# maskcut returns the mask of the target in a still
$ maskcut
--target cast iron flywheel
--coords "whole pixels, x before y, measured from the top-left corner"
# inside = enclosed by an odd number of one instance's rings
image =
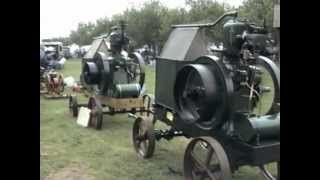
[[[144,84],[145,80],[145,63],[143,58],[139,53],[135,52],[130,54],[129,53],[129,57],[133,60],[133,63],[129,65],[129,70],[132,75],[131,80],[136,82],[139,83],[140,87],[142,88]]]
[[[213,129],[221,127],[229,118],[232,112],[232,100],[231,95],[233,91],[233,85],[232,81],[225,72],[216,56],[204,56],[195,60],[193,64],[186,65],[178,72],[174,88],[175,102],[178,109],[178,117],[176,121],[177,126],[192,136],[205,135],[209,133]]]

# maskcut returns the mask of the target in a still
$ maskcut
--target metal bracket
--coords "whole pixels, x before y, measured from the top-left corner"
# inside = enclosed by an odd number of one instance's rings
[[[167,140],[170,140],[174,138],[175,137],[180,136],[184,136],[183,132],[174,130],[172,129],[161,130],[155,129],[154,131],[156,139],[157,140],[159,141],[160,140],[163,138]]]

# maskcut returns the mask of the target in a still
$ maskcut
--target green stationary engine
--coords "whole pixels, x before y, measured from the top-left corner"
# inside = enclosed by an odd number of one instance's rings
[[[212,23],[202,24],[192,24],[174,25],[159,57],[157,57],[155,98],[152,111],[153,117],[137,116],[133,128],[132,140],[136,151],[142,158],[150,158],[154,152],[156,140],[164,139],[169,140],[178,136],[184,136],[188,138],[192,138],[187,146],[184,157],[184,172],[185,180],[205,179],[216,180],[232,180],[232,173],[242,165],[258,166],[261,170],[263,175],[269,180],[280,180],[280,70],[268,56],[273,54],[270,42],[265,28],[237,19],[238,12],[228,12]],[[221,56],[209,55],[206,30],[215,26],[227,17],[231,18],[223,25],[224,39],[224,47],[215,51]],[[168,129],[155,129],[155,123],[159,120],[168,125]],[[265,165],[271,163],[275,163],[277,172],[269,171]]]
[[[112,31],[109,36],[110,47],[108,47],[108,53],[102,52],[96,52],[93,59],[89,61],[84,62],[82,72],[83,79],[85,83],[90,86],[94,86],[97,94],[110,97],[122,98],[137,97],[139,96],[141,91],[144,84],[144,62],[142,56],[138,53],[132,53],[128,55],[122,53],[128,44],[129,40],[128,36],[124,33],[124,25],[125,24],[121,23],[119,28],[118,26],[112,28]]]
[[[125,23],[122,21],[119,26],[114,26],[109,35],[96,38],[92,44],[91,47],[82,60],[82,71],[80,76],[80,80],[84,90],[85,94],[89,96],[89,100],[87,104],[78,104],[77,96],[71,96],[69,100],[69,107],[74,117],[78,116],[80,110],[79,107],[86,106],[90,111],[88,125],[97,129],[102,129],[103,114],[113,115],[119,113],[124,113],[128,112],[133,113],[146,111],[149,107],[145,107],[144,104],[146,97],[143,92],[144,92],[145,73],[144,61],[141,55],[137,52],[127,53],[129,42],[129,38],[125,32]]]

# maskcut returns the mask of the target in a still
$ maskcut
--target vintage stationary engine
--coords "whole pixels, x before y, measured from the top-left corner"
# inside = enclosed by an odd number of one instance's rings
[[[153,155],[156,140],[165,139],[169,140],[178,136],[192,138],[187,146],[184,157],[184,175],[186,180],[202,179],[223,180],[231,180],[233,172],[243,165],[258,166],[261,170],[263,175],[270,180],[280,179],[280,70],[273,61],[267,57],[273,53],[265,29],[237,18],[237,12],[230,12],[223,15],[214,22],[205,24],[194,24],[174,25],[168,39],[163,48],[161,54],[157,59],[156,70],[156,83],[154,107],[152,112],[153,118],[142,116],[134,116],[136,120],[133,126],[133,132],[132,136],[134,147],[140,157],[149,158]],[[224,24],[223,28],[224,38],[224,48],[217,50],[220,56],[209,55],[206,29],[211,28],[223,21],[226,17],[230,18]],[[154,125],[159,120],[167,124],[169,128],[160,130],[154,129]],[[271,163],[275,163],[277,172],[270,172],[265,165]]]
[[[67,96],[62,94],[64,92],[64,88],[65,84],[64,83],[64,79],[62,73],[58,72],[53,69],[45,68],[40,66],[40,94],[45,94],[45,96],[43,97],[50,98],[64,98]]]
[[[266,121],[264,115],[272,115],[277,114],[280,110],[280,74],[279,70],[271,60],[265,57],[273,53],[268,48],[268,39],[265,29],[248,23],[233,19],[224,24],[224,42],[225,48],[221,53],[223,54],[222,59],[212,56],[203,56],[198,58],[191,64],[184,66],[177,75],[175,86],[174,95],[178,114],[177,123],[180,128],[185,130],[192,136],[197,136],[209,133],[226,128],[226,132],[234,133],[246,141],[253,141],[259,133],[259,139],[266,137],[279,137],[280,127],[280,120],[277,115],[268,117],[269,118],[274,118],[274,121]],[[254,136],[253,132],[257,132]]]
[[[72,112],[73,116],[78,116],[79,106],[85,106],[90,109],[89,126],[93,127],[97,129],[101,129],[104,114],[114,115],[118,113],[124,113],[128,112],[133,113],[146,111],[147,107],[143,106],[146,99],[143,94],[145,78],[145,70],[144,61],[141,55],[137,52],[127,53],[126,50],[129,43],[129,38],[124,31],[125,25],[123,21],[122,21],[119,26],[113,27],[111,32],[108,36],[95,39],[91,47],[82,60],[82,71],[80,76],[80,80],[85,90],[84,92],[89,96],[89,102],[85,105],[79,105],[76,96],[70,96],[69,101],[69,107]]]
[[[97,93],[100,95],[117,98],[121,98],[138,97],[141,91],[144,84],[144,80],[145,76],[143,66],[143,59],[139,53],[133,53],[126,56],[121,52],[125,49],[129,42],[129,37],[125,34],[124,30],[125,24],[121,23],[120,27],[114,27],[109,37],[110,45],[108,53],[100,52],[96,52],[93,59],[84,63],[83,65],[82,74],[84,83],[90,86],[94,86]]]

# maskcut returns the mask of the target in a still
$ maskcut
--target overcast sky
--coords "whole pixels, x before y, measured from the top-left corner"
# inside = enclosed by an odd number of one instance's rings
[[[64,37],[69,36],[71,30],[75,30],[79,22],[95,22],[96,19],[106,17],[110,17],[114,14],[120,13],[124,11],[127,7],[133,6],[138,6],[148,0],[40,0],[40,39],[46,38],[59,37]],[[183,7],[185,0],[160,0],[163,4],[170,8]],[[229,3],[229,4],[237,7],[241,4],[243,0],[217,0],[217,1]]]

